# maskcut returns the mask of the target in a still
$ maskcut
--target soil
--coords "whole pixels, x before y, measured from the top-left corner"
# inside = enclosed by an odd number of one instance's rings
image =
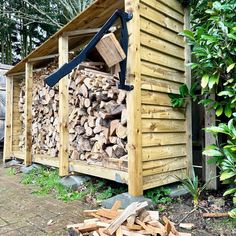
[[[180,221],[183,223],[192,223],[196,226],[190,231],[182,229],[177,226],[177,229],[181,232],[187,232],[192,233],[193,236],[236,236],[236,220],[229,217],[213,218],[203,218],[201,213],[208,212],[229,212],[232,208],[232,203],[231,199],[227,198],[222,198],[224,192],[206,192],[206,193],[199,202],[199,208],[190,214],[188,215],[194,208],[193,206],[192,199],[190,195],[186,195],[183,197],[174,199],[172,202],[165,205],[160,205],[156,207],[164,209],[160,214],[160,218],[164,215],[177,225]],[[186,218],[183,220],[184,216]]]

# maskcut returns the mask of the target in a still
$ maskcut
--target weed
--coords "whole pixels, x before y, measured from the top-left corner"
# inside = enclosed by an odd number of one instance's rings
[[[55,194],[58,199],[66,202],[76,200],[83,200],[86,196],[90,196],[98,201],[106,199],[120,193],[127,191],[127,187],[121,186],[117,187],[118,184],[110,181],[93,178],[92,180],[85,182],[83,187],[77,191],[73,191],[72,189],[66,188],[59,182],[60,178],[58,174],[58,170],[43,168],[43,167],[38,169],[34,169],[29,173],[23,174],[21,183],[26,184],[35,184],[38,188],[32,193],[39,195],[45,195],[51,193]]]
[[[7,174],[10,176],[18,174],[17,173],[16,169],[12,167],[7,169]]]
[[[206,183],[204,185],[200,186],[199,180],[197,175],[195,173],[193,168],[192,171],[192,178],[188,176],[185,176],[184,179],[182,179],[177,176],[176,177],[189,192],[193,198],[194,209],[195,208],[197,207],[199,202],[199,198],[202,192],[206,187],[207,185],[211,180],[210,180]]]
[[[144,196],[151,199],[154,202],[152,203],[159,204],[165,204],[171,202],[172,199],[168,196],[170,194],[171,190],[167,188],[161,187],[157,188],[156,188],[148,190],[145,192]]]

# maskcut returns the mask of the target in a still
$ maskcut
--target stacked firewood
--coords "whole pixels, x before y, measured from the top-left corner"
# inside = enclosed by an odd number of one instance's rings
[[[117,79],[109,74],[89,68],[85,68],[82,70],[79,68],[72,74],[69,87],[70,101],[69,131],[70,137],[71,158],[74,159],[86,160],[90,162],[98,161],[108,157],[119,158],[126,158],[127,152],[126,148],[127,138],[127,130],[126,126],[127,122],[126,107],[126,92],[118,89],[117,86]]]
[[[84,211],[84,216],[89,217],[93,217],[92,219],[88,219],[81,223],[76,224],[67,226],[70,235],[77,236],[75,235],[82,236],[88,235],[97,236],[121,235],[125,235],[129,236],[132,235],[139,236],[144,235],[177,236],[191,236],[191,233],[182,233],[177,231],[174,225],[167,217],[163,217],[163,225],[159,220],[159,215],[157,211],[148,211],[144,208],[148,205],[147,202],[143,202],[139,203],[135,202],[131,204],[124,210],[118,210],[122,202],[117,201],[111,209],[88,210]]]
[[[98,162],[106,158],[116,158],[127,159],[127,151],[126,147],[127,141],[127,127],[126,92],[117,88],[117,77],[101,71],[103,68],[103,63],[86,62],[78,66],[70,76],[69,89],[69,130],[70,152],[70,158],[77,160],[86,160],[89,162]],[[44,78],[58,67],[56,60],[46,68],[40,71],[34,73],[33,97],[32,118],[33,154],[47,154],[53,157],[58,156],[59,142],[58,128],[59,126],[59,117],[58,113],[59,103],[59,98],[58,85],[52,88],[44,84]],[[24,112],[25,96],[25,85],[22,81],[19,103],[19,111],[21,116],[22,126],[19,145],[22,150],[25,144],[24,137],[24,124],[25,116]]]
[[[41,70],[34,73],[33,80],[32,99],[32,149],[34,154],[47,154],[55,158],[58,154],[59,137],[58,132],[58,114],[59,100],[58,85],[52,88],[44,84],[44,78],[48,75],[52,73],[57,67],[57,60],[49,64],[47,68]],[[22,134],[20,135],[20,139],[19,146],[22,151],[25,145],[24,136],[24,123],[25,115],[24,111],[25,97],[25,82],[23,81],[21,85],[21,89],[19,102],[19,106],[20,118],[22,122]]]

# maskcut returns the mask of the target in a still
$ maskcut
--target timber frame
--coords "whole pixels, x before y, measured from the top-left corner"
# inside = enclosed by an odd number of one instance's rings
[[[174,176],[182,177],[187,173],[192,162],[191,146],[191,105],[178,111],[172,108],[168,97],[168,93],[178,93],[178,86],[185,82],[189,83],[191,74],[184,64],[189,61],[189,48],[178,33],[189,25],[188,11],[183,9],[177,0],[96,0],[93,4],[80,14],[14,67],[7,72],[7,109],[5,137],[4,161],[14,157],[24,160],[25,165],[29,165],[34,162],[59,168],[60,175],[64,176],[72,172],[87,174],[128,184],[130,194],[134,196],[142,195],[144,190],[177,181]],[[43,67],[51,60],[59,55],[59,67],[67,62],[70,52],[87,43],[113,13],[117,9],[122,9],[133,14],[133,19],[127,23],[129,34],[129,44],[127,62],[127,81],[134,86],[134,90],[128,93],[127,101],[128,119],[127,123],[128,133],[128,171],[108,166],[97,166],[89,165],[83,161],[76,161],[70,160],[68,152],[69,148],[68,133],[68,75],[59,82],[59,130],[60,135],[58,159],[42,155],[32,155],[32,141],[31,137],[32,121],[32,94],[33,72]],[[19,132],[17,105],[17,100],[20,91],[19,82],[23,75],[26,83],[25,134],[26,144],[25,153],[17,150],[17,136]]]

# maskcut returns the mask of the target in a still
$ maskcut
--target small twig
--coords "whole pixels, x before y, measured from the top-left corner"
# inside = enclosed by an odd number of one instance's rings
[[[177,224],[178,225],[183,221],[191,214],[197,210],[196,206],[195,208],[194,208],[183,217]]]

